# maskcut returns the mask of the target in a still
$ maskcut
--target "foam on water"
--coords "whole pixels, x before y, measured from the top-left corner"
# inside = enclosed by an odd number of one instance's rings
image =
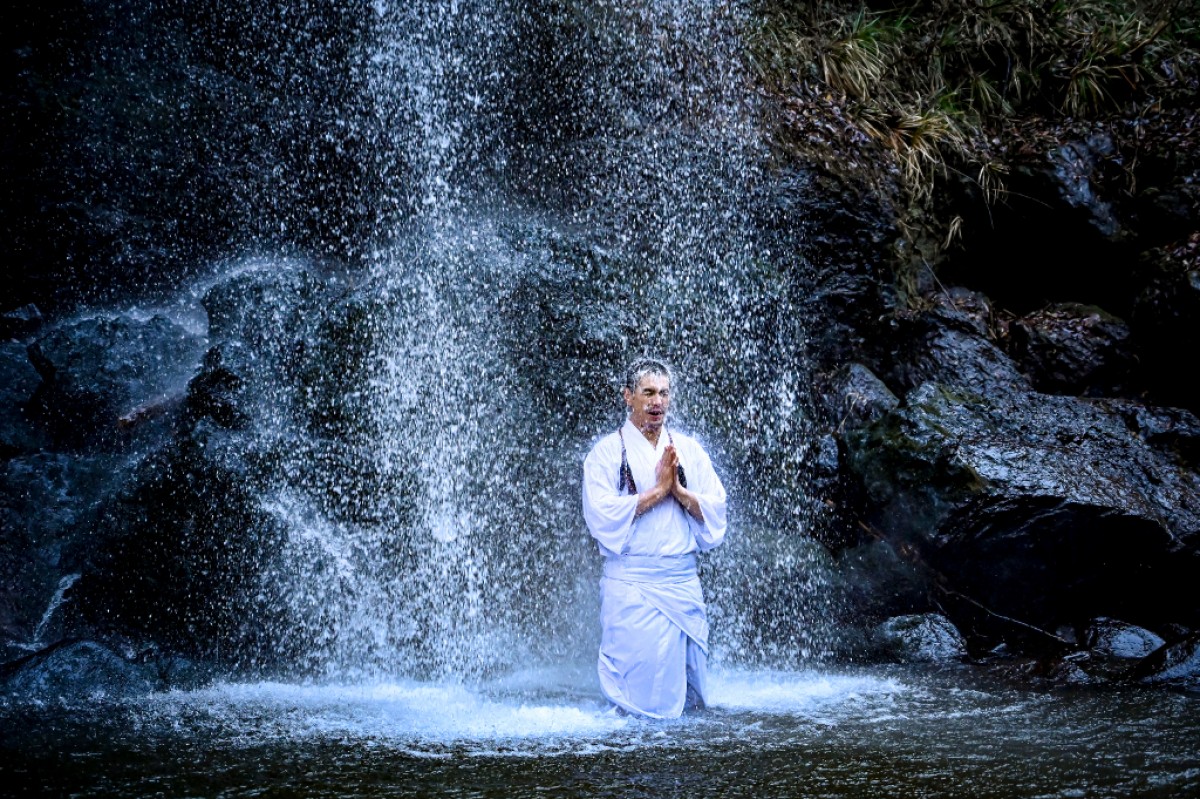
[[[743,738],[759,730],[764,720],[825,725],[836,724],[840,715],[861,719],[863,710],[882,711],[906,688],[890,678],[811,672],[716,672],[711,675],[713,702],[710,711],[671,722],[654,722],[618,715],[583,681],[591,676],[540,667],[483,684],[429,683],[403,680],[368,684],[221,683],[199,691],[156,693],[143,702],[140,709],[151,717],[207,728],[224,739],[250,746],[285,740],[327,740],[386,746],[418,756],[441,756],[449,752],[484,756],[577,754],[614,749],[702,744],[712,738]]]
[[[610,797],[706,794],[755,797],[962,796],[990,797],[1135,796],[1170,798],[1200,795],[1200,772],[1195,767],[1196,697],[1159,691],[1089,691],[1033,692],[981,677],[976,670],[947,667],[844,670],[714,670],[711,676],[712,709],[669,722],[617,716],[602,705],[590,670],[553,664],[479,682],[390,680],[358,683],[226,683],[195,691],[162,693],[125,701],[15,702],[0,699],[0,745],[0,771],[26,789],[5,795],[209,796],[269,792],[281,795],[347,797],[460,794],[498,796],[542,794]]]
[[[604,714],[596,707],[503,701],[460,685],[401,682],[370,685],[303,685],[265,682],[250,684],[222,684],[200,691],[159,694],[150,701],[150,706],[168,710],[189,707],[202,710],[223,726],[234,727],[245,740],[312,737],[419,743],[450,743],[605,733],[626,723],[618,717]]]
[[[711,678],[712,705],[717,708],[762,712],[812,715],[840,705],[863,702],[886,703],[892,696],[906,689],[893,679],[812,671],[796,672],[774,671],[729,671],[715,673]]]

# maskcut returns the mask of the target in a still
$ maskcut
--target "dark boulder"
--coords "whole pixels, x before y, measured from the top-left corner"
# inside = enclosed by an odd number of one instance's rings
[[[1130,433],[1123,420],[1103,406],[1072,398],[1029,393],[1018,401],[963,393],[932,383],[910,392],[903,407],[847,437],[852,465],[879,506],[879,523],[889,532],[920,543],[944,572],[953,574],[959,589],[1002,613],[1051,629],[1061,623],[1108,613],[1138,619],[1195,618],[1200,609],[1183,587],[1200,541],[1200,476]]]
[[[644,271],[585,239],[573,238],[551,230],[532,227],[510,231],[512,245],[525,264],[504,297],[501,321],[507,351],[512,354],[517,384],[535,397],[554,396],[568,431],[588,419],[603,418],[602,409],[613,401],[613,377],[621,373],[626,347],[638,338],[636,319],[628,311],[632,288],[626,281]]]
[[[1103,617],[1092,620],[1084,634],[1084,644],[1094,652],[1107,657],[1126,659],[1140,659],[1147,656],[1165,644],[1164,639],[1149,630],[1114,619]]]
[[[895,616],[909,616],[929,611],[930,580],[928,572],[920,568],[888,541],[875,538],[869,538],[855,546],[847,547],[838,552],[830,573],[837,576],[831,589],[837,593],[834,613],[839,626],[846,629],[857,628],[871,641],[864,649],[878,649],[877,627],[882,621]]]
[[[251,419],[247,394],[250,380],[245,376],[249,369],[241,347],[234,341],[212,347],[205,355],[200,371],[189,383],[181,414],[182,427],[189,429],[202,420],[209,419],[221,428],[240,429],[246,426]]]
[[[1129,389],[1135,365],[1135,355],[1128,326],[1124,322],[1099,308],[1068,303],[1055,305],[1026,315],[1012,322],[1008,328],[1009,351],[1019,366],[1030,378],[1035,389],[1043,392],[1095,396],[1119,394]]]
[[[1045,631],[1104,615],[1125,618],[1144,624],[1200,620],[1200,605],[1185,587],[1194,578],[1200,541],[1200,475],[1181,464],[1170,430],[1186,439],[1188,413],[1148,409],[1139,414],[1136,403],[1050,395],[1031,390],[1003,353],[976,332],[935,314],[911,322],[910,330],[920,333],[893,371],[908,381],[922,380],[896,408],[876,420],[846,431],[847,463],[862,481],[873,521],[888,538],[916,548],[917,556],[944,578],[939,585],[964,602],[960,624],[977,611],[1015,631],[1023,630],[1060,653],[1070,649],[1066,642]],[[1161,430],[1156,436],[1139,432],[1138,419],[1145,429]]]
[[[820,390],[827,415],[836,428],[841,429],[846,427],[855,428],[874,421],[899,406],[899,400],[886,385],[867,367],[859,363],[850,363],[841,368],[821,384]]]
[[[40,377],[30,362],[25,345],[15,342],[0,343],[0,459],[36,451],[48,443],[48,438],[41,429],[31,424],[26,416],[26,406],[40,382]]]
[[[897,319],[893,347],[905,356],[892,361],[884,378],[892,386],[902,391],[908,391],[925,383],[936,383],[984,395],[1023,394],[1031,389],[1030,381],[1016,366],[1004,351],[980,332],[978,319],[957,309],[939,307],[927,312],[908,314]]]
[[[882,650],[898,661],[904,663],[932,663],[962,661],[967,655],[966,643],[959,631],[950,620],[943,615],[934,613],[924,613],[889,618],[875,629]]]
[[[1096,402],[1100,407],[1104,407],[1122,419],[1131,433],[1154,449],[1173,458],[1180,467],[1195,469],[1200,466],[1200,420],[1192,413],[1184,409],[1147,405],[1139,402],[1113,399]]]
[[[1130,679],[1143,683],[1172,686],[1195,690],[1200,690],[1200,634],[1193,634],[1172,644],[1162,647],[1138,663],[1130,675]]]
[[[33,304],[28,304],[19,308],[0,314],[0,339],[19,338],[29,335],[37,331],[43,324],[45,320],[38,307]]]
[[[306,319],[316,316],[330,296],[309,264],[282,260],[248,264],[212,285],[203,296],[202,303],[208,317],[208,337],[215,342],[235,339],[260,356],[276,353],[290,345],[289,336],[299,335],[307,328]]]
[[[13,641],[31,644],[38,636],[38,628],[63,579],[80,570],[71,552],[88,552],[101,508],[117,489],[126,472],[121,457],[108,454],[86,455],[40,452],[8,460],[0,465],[0,519],[5,532],[0,538],[0,630]],[[42,630],[42,640],[59,630],[57,616],[52,630]]]
[[[784,278],[773,282],[790,312],[806,321],[807,355],[817,369],[831,370],[834,366],[876,350],[882,321],[898,304],[898,295],[887,272],[900,231],[895,225],[894,186],[882,191],[880,186],[868,187],[855,181],[836,179],[818,168],[802,168],[793,164],[757,186],[750,202],[759,241],[771,263]]]
[[[34,701],[75,701],[116,700],[143,695],[159,686],[150,670],[123,657],[98,642],[77,641],[64,641],[18,661],[0,667],[0,691],[17,700]]]
[[[312,630],[299,629],[287,616],[290,575],[276,573],[291,521],[280,507],[291,485],[314,516],[376,512],[381,480],[373,460],[364,457],[365,437],[332,421],[365,386],[354,366],[369,354],[372,331],[361,317],[360,306],[331,275],[321,279],[292,264],[280,263],[278,268],[246,268],[211,286],[205,297],[216,339],[198,361],[173,413],[171,428],[141,451],[112,493],[101,502],[87,538],[66,550],[65,557],[81,574],[64,611],[69,629],[159,645],[164,655],[220,664],[222,668],[279,663],[311,645]],[[362,410],[354,418],[370,420]]]
[[[1103,169],[1116,155],[1116,148],[1111,138],[1104,133],[1098,133],[1081,140],[1067,142],[1047,154],[1048,168],[1043,174],[1061,203],[1074,211],[1104,237],[1114,237],[1121,232],[1122,226],[1111,197],[1106,196]]]
[[[192,658],[237,660],[252,650],[269,654],[278,642],[280,596],[262,580],[277,557],[283,534],[279,522],[259,499],[270,453],[257,448],[243,432],[225,430],[205,420],[184,435],[141,460],[104,504],[88,536],[77,541],[63,556],[82,573],[63,611],[67,628],[140,642],[155,642],[169,652]]]
[[[945,322],[965,331],[972,331],[985,338],[994,339],[1004,329],[1004,322],[997,314],[990,299],[982,293],[960,286],[943,287],[939,285],[938,290],[930,292],[927,298],[935,315]]]
[[[127,441],[122,420],[141,415],[147,406],[159,405],[183,393],[184,386],[196,369],[204,346],[204,338],[159,315],[143,321],[129,316],[101,316],[60,325],[41,336],[28,348],[29,359],[42,378],[28,404],[27,414],[49,435],[55,447],[70,449],[118,446]]]
[[[882,380],[863,364],[855,362],[846,365],[829,375],[817,375],[813,385],[825,419],[826,431],[817,436],[808,489],[819,502],[811,515],[813,536],[835,550],[862,543],[862,532],[857,517],[862,502],[861,491],[846,469],[842,434],[844,430],[861,426],[886,414],[898,405],[899,401]]]

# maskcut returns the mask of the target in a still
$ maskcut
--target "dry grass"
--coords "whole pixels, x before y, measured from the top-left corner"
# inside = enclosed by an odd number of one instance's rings
[[[939,180],[951,172],[974,181],[988,204],[1002,200],[1008,167],[990,144],[1014,119],[1042,118],[1049,123],[1100,119],[1154,103],[1170,102],[1173,93],[1193,98],[1200,73],[1200,11],[1193,0],[931,0],[885,4],[827,0],[761,0],[761,24],[752,38],[752,61],[764,86],[781,97],[802,97],[825,91],[840,98],[848,121],[885,149],[894,162],[915,217],[929,220]],[[939,240],[951,244],[959,233],[950,220],[940,226]]]

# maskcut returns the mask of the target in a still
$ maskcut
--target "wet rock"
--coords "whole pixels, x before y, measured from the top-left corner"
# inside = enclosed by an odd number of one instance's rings
[[[1061,685],[1090,685],[1102,681],[1087,666],[1088,657],[1086,653],[1073,653],[1060,659],[1051,661],[1044,668],[1044,679],[1050,682]]]
[[[370,282],[356,290],[345,274],[319,274],[309,265],[286,261],[252,266],[213,285],[202,300],[210,321],[210,338],[215,342],[206,354],[201,371],[189,385],[183,418],[185,428],[203,418],[228,429],[239,429],[289,409],[306,418],[308,434],[324,438],[361,438],[371,395],[362,388],[371,381],[366,369],[379,364],[373,359],[391,332],[380,325],[389,315],[389,303],[400,304],[411,299],[390,294],[387,285]]]
[[[215,342],[228,340],[239,341],[251,351],[261,356],[277,354],[306,329],[305,319],[319,315],[322,302],[329,300],[329,294],[323,291],[320,279],[310,271],[305,264],[283,260],[249,264],[213,285],[204,295],[202,304],[209,318],[209,338]]]
[[[1055,635],[1070,645],[1078,645],[1078,636],[1075,627],[1071,625],[1064,624],[1059,626],[1054,632]]]
[[[835,573],[839,576],[838,593],[840,597],[837,612],[839,624],[846,627],[868,627],[867,633],[874,639],[879,619],[923,612],[929,608],[929,590],[928,575],[900,555],[889,542],[872,538],[855,546],[842,549],[837,556]]]
[[[367,440],[370,434],[372,392],[360,390],[377,378],[370,370],[377,367],[377,356],[383,339],[387,336],[379,322],[391,314],[385,303],[369,285],[366,290],[357,292],[330,303],[313,325],[306,339],[298,341],[287,355],[284,368],[289,377],[285,384],[294,383],[297,390],[297,407],[304,413],[307,432],[322,439]]]
[[[821,389],[829,417],[839,429],[846,427],[855,428],[879,418],[899,405],[899,401],[889,388],[870,369],[859,363],[850,363],[838,370]]]
[[[957,661],[967,656],[966,644],[961,634],[951,621],[943,615],[934,613],[908,615],[891,618],[879,625],[876,634],[885,650],[902,663],[927,663]]]
[[[1123,659],[1141,659],[1165,644],[1165,640],[1151,631],[1114,619],[1101,617],[1093,620],[1085,631],[1084,640],[1086,646],[1100,655]]]
[[[1200,615],[1197,599],[1184,589],[1200,538],[1200,476],[1130,432],[1123,417],[1106,404],[1030,392],[1014,395],[1001,390],[982,395],[928,382],[908,394],[903,405],[870,425],[847,434],[848,460],[877,506],[875,517],[887,533],[920,546],[927,559],[961,591],[995,612],[1050,631],[1067,620],[1102,615],[1104,607],[1135,618],[1168,619],[1183,613],[1189,622]]]
[[[840,461],[838,444],[836,438],[831,435],[822,435],[817,442],[817,453],[814,463],[816,473],[822,477],[833,477],[839,474]]]
[[[603,417],[601,409],[612,402],[612,376],[621,374],[626,347],[638,336],[636,325],[627,308],[631,265],[583,239],[574,239],[546,230],[534,228],[512,232],[514,248],[526,259],[525,267],[505,297],[503,318],[507,343],[513,355],[520,384],[538,396],[556,394],[568,428],[586,419]]]
[[[862,531],[858,522],[861,502],[861,490],[845,468],[842,436],[847,429],[853,429],[879,418],[897,406],[899,401],[883,382],[863,364],[853,362],[842,367],[831,375],[817,375],[815,390],[823,407],[828,432],[817,437],[818,445],[807,490],[820,499],[822,507],[812,515],[812,534],[828,546],[836,550],[861,544]]]
[[[1124,322],[1099,308],[1075,304],[1058,304],[1023,316],[1009,326],[1009,351],[1038,391],[1050,393],[1097,396],[1119,393],[1129,388],[1135,362],[1135,353],[1130,340],[1130,330]]]
[[[895,226],[896,213],[886,192],[865,190],[855,183],[831,178],[820,169],[783,168],[774,178],[757,187],[751,202],[762,243],[770,250],[770,260],[785,274],[786,299],[792,312],[806,320],[807,356],[817,368],[828,371],[851,360],[860,360],[876,349],[882,319],[897,305],[897,297],[886,267],[893,257],[892,248],[901,235]]]
[[[68,628],[95,631],[107,638],[120,635],[135,641],[154,641],[172,653],[194,658],[212,658],[216,652],[235,659],[252,645],[271,653],[279,642],[270,636],[289,629],[278,621],[279,595],[261,581],[278,553],[282,534],[278,521],[260,499],[272,452],[259,449],[253,438],[202,419],[191,430],[140,460],[105,504],[88,537],[80,540],[64,555],[82,571],[63,613]]]
[[[0,314],[0,339],[24,337],[37,331],[44,324],[44,319],[38,307],[33,304],[28,304],[19,308]]]
[[[1069,207],[1081,213],[1097,231],[1106,237],[1115,237],[1121,230],[1121,224],[1112,203],[1103,195],[1103,180],[1097,180],[1102,163],[1114,155],[1115,149],[1112,139],[1105,134],[1095,134],[1082,141],[1067,142],[1049,153],[1048,159],[1059,198]]]
[[[1041,688],[1069,686],[1098,686],[1124,684],[1134,663],[1128,660],[1104,656],[1095,652],[1078,650],[1056,655],[1034,657],[1024,653],[1016,653],[1005,645],[1004,653],[988,657],[982,664],[998,676]]]
[[[1142,683],[1173,686],[1196,690],[1200,690],[1200,634],[1194,634],[1175,643],[1162,647],[1140,662],[1130,675],[1131,679]]]
[[[7,458],[37,450],[48,443],[48,437],[38,428],[30,424],[25,411],[26,406],[40,382],[40,377],[29,360],[25,345],[15,342],[0,343],[0,458]]]
[[[143,406],[179,394],[198,364],[204,339],[159,315],[144,321],[122,316],[103,316],[62,325],[40,336],[29,348],[29,358],[42,380],[29,401],[27,414],[50,436],[56,447],[72,449],[119,445],[123,440],[121,418]]]
[[[249,385],[247,374],[251,369],[244,356],[244,350],[235,342],[229,342],[211,348],[205,355],[200,371],[189,383],[182,413],[182,425],[189,429],[201,420],[210,419],[222,428],[239,429],[245,427],[252,418],[246,393]]]
[[[962,329],[971,329],[979,335],[988,338],[992,337],[996,324],[991,301],[986,295],[960,286],[952,286],[931,293],[929,298],[936,306],[938,316]]]
[[[126,659],[139,667],[154,680],[157,690],[196,690],[210,684],[223,675],[216,662],[186,657],[164,648],[157,643],[115,636],[112,640],[106,639],[108,646],[115,651],[124,653]]]
[[[127,660],[103,645],[93,641],[65,641],[0,669],[0,684],[4,693],[16,699],[43,701],[115,700],[145,694],[156,688],[156,681],[149,670]]]
[[[1051,658],[1040,662],[1034,672],[1039,680],[1054,685],[1081,685],[1110,686],[1127,684],[1140,663],[1140,659],[1115,655],[1097,650],[1072,652],[1060,658]]]
[[[5,531],[0,537],[0,629],[14,641],[27,644],[32,641],[58,585],[65,575],[78,571],[71,551],[87,552],[103,504],[116,489],[124,475],[121,458],[109,455],[78,456],[64,453],[40,452],[8,460],[0,466],[0,525]]]
[[[19,517],[9,507],[0,507],[0,526],[5,532],[0,538],[0,636],[11,645],[30,641],[38,614],[36,595],[38,591],[52,582],[53,571],[44,564],[37,563],[30,558],[31,544],[28,534],[22,529]]]
[[[1185,244],[1149,252],[1143,256],[1143,269],[1149,273],[1144,289],[1138,294],[1131,316],[1131,325],[1138,342],[1142,378],[1163,404],[1175,405],[1200,413],[1200,398],[1194,390],[1189,371],[1179,368],[1178,349],[1186,342],[1195,341],[1200,333],[1200,233],[1195,233]]]
[[[1114,399],[1104,401],[1100,404],[1123,419],[1131,433],[1155,449],[1171,457],[1181,466],[1194,469],[1200,465],[1200,419],[1185,409],[1150,406],[1137,402]]]
[[[907,391],[926,383],[934,383],[974,393],[992,395],[999,393],[1020,395],[1032,389],[1030,381],[1016,366],[1008,355],[979,332],[977,320],[956,311],[943,309],[911,314],[897,320],[895,348],[905,356],[893,361],[890,374],[886,376],[889,384]]]

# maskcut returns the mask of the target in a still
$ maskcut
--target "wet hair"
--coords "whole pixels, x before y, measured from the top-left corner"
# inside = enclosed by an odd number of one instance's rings
[[[642,357],[631,363],[626,372],[624,387],[635,393],[642,378],[649,374],[665,377],[669,381],[673,382],[673,376],[670,367],[661,359],[650,357]]]

